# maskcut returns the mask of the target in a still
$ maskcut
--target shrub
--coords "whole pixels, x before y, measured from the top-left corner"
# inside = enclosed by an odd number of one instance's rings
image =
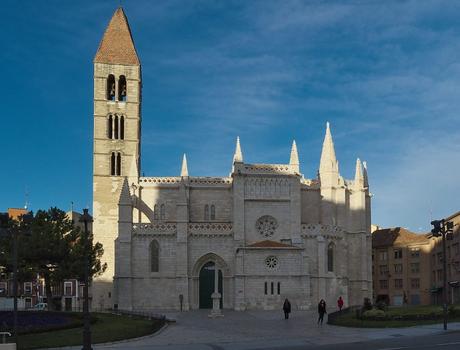
[[[386,315],[384,311],[382,310],[376,309],[372,309],[364,312],[362,316],[364,318],[362,319],[373,320],[382,320],[386,319]]]
[[[375,306],[378,310],[381,310],[385,312],[387,311],[387,304],[382,300],[378,302]]]
[[[460,317],[460,305],[450,305],[448,308],[448,315],[451,317]]]

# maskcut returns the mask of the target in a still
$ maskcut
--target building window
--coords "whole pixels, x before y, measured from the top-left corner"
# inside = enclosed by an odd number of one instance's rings
[[[154,220],[158,220],[159,219],[158,206],[156,203],[154,206]]]
[[[456,244],[452,244],[452,246],[453,254],[455,255],[459,254],[459,243],[454,243]]]
[[[402,249],[397,249],[399,250],[394,250],[394,259],[401,259],[402,257]]]
[[[411,288],[415,289],[419,289],[420,287],[420,279],[416,278],[412,279],[411,280]]]
[[[110,74],[107,79],[106,98],[110,101],[115,101],[115,79],[114,75]]]
[[[327,254],[327,264],[328,272],[333,272],[334,270],[334,245],[335,244],[331,243],[328,245]]]
[[[278,225],[278,224],[275,218],[271,216],[266,215],[259,218],[256,222],[255,227],[258,233],[264,237],[268,237],[273,236],[275,232]]]
[[[126,101],[127,99],[127,86],[126,79],[124,75],[121,75],[119,78],[118,85],[119,89],[118,90],[118,100],[121,101]]]
[[[438,263],[442,263],[443,260],[442,253],[437,253],[437,259]]]
[[[279,281],[277,284],[277,294],[280,295],[280,288],[281,286]]]
[[[420,248],[412,248],[411,251],[411,257],[414,258],[418,258],[420,255]]]
[[[394,285],[395,289],[402,289],[403,287],[403,280],[401,279],[395,279],[394,281]]]
[[[107,137],[110,139],[114,138],[113,137],[113,116],[111,114],[108,116],[107,125]]]
[[[271,295],[275,294],[274,293],[274,282],[271,282]]]
[[[387,261],[388,257],[388,255],[387,251],[383,251],[379,252],[379,260],[382,261]]]
[[[72,282],[68,281],[64,282],[64,295],[69,296],[73,295],[72,294]]]
[[[150,245],[150,266],[151,272],[158,272],[159,270],[159,245],[157,241],[155,240],[153,240]]]
[[[438,281],[442,281],[443,279],[442,273],[442,269],[438,269],[437,272],[437,279]]]
[[[120,176],[121,174],[121,156],[120,152],[113,152],[111,153],[110,166],[110,172],[112,176]]]
[[[411,270],[411,272],[414,273],[419,273],[420,271],[420,263],[412,263],[410,264]]]
[[[209,205],[206,204],[204,208],[204,219],[205,221],[209,221]]]
[[[31,293],[32,295],[32,283],[30,282],[25,282],[24,285],[24,294],[30,295]]]
[[[266,281],[264,284],[264,292],[266,296],[268,293],[268,284]]]
[[[160,209],[160,220],[165,220],[165,204],[161,204]]]
[[[401,264],[395,264],[394,266],[394,270],[395,274],[402,274],[403,270],[403,265]]]
[[[273,269],[277,267],[278,263],[278,261],[276,257],[274,256],[270,256],[266,258],[265,261],[266,266],[270,269]]]
[[[211,207],[210,214],[210,218],[211,220],[215,220],[215,207],[216,206],[212,205],[211,205],[210,209]]]
[[[380,265],[379,267],[379,271],[381,276],[385,276],[388,275],[389,271],[388,265]]]
[[[123,115],[121,116],[120,117],[120,126],[119,124],[120,132],[120,139],[123,140],[124,140],[124,121],[125,119]]]
[[[379,280],[379,283],[380,289],[388,289],[388,280]]]

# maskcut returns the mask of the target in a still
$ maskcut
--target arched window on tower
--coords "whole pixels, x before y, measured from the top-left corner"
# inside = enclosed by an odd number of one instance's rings
[[[116,139],[119,139],[119,119],[118,115],[115,115],[114,120],[114,137],[112,138]]]
[[[205,221],[209,221],[209,206],[207,205],[205,205],[204,210],[204,219]]]
[[[126,101],[127,97],[127,88],[126,79],[124,75],[122,75],[119,77],[118,86],[118,100],[121,101]]]
[[[116,170],[116,175],[119,176],[121,175],[121,155],[118,151],[117,155]]]
[[[160,220],[165,220],[165,205],[163,204],[161,204],[160,211]]]
[[[120,137],[121,140],[124,140],[124,118],[125,120],[124,116],[120,116],[120,125],[119,129]]]
[[[107,100],[111,101],[115,101],[115,79],[114,75],[110,74],[107,79],[106,96]]]
[[[113,116],[111,114],[108,116],[107,125],[107,137],[110,139],[114,138],[113,137]]]
[[[110,173],[112,176],[116,175],[116,160],[115,153],[113,152],[111,153],[110,164]]]
[[[210,216],[210,220],[215,220],[215,205],[211,205]]]
[[[328,272],[333,272],[334,270],[334,245],[335,244],[331,243],[328,245],[327,254],[327,264]]]
[[[159,219],[158,206],[156,203],[154,206],[154,220],[158,220]]]
[[[150,245],[150,271],[153,272],[159,272],[159,245],[157,241],[155,240],[153,240]]]

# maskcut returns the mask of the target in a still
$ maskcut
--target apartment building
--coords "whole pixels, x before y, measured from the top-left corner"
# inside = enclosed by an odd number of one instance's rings
[[[422,304],[423,305],[430,304],[431,301],[430,258],[434,242],[427,234],[417,234],[400,227],[395,228],[383,229],[375,230],[372,234],[372,269],[373,281],[374,301],[378,302],[383,301],[389,305],[401,305],[405,304],[416,305]]]

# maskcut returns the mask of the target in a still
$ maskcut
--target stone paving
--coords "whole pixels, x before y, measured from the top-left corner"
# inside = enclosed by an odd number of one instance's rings
[[[284,320],[283,312],[267,311],[250,311],[246,312],[224,311],[225,316],[217,319],[209,319],[207,309],[189,312],[179,313],[166,313],[168,318],[177,320],[176,324],[171,324],[157,334],[133,340],[109,344],[94,345],[93,349],[155,349],[180,350],[184,349],[193,350],[234,350],[267,349],[280,346],[319,345],[358,342],[388,338],[434,334],[442,332],[442,325],[433,325],[392,329],[361,329],[332,326],[325,324],[321,327],[316,324],[317,314],[311,311],[293,312],[289,320]],[[450,330],[460,330],[460,323],[448,325]],[[69,347],[66,349],[78,349],[81,347]]]

